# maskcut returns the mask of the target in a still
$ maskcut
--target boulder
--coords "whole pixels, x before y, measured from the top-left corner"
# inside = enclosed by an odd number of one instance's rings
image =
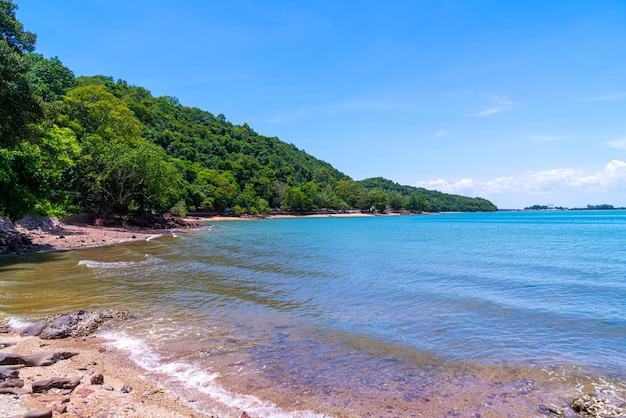
[[[70,337],[81,337],[89,335],[93,333],[100,327],[105,324],[124,321],[132,317],[129,312],[114,310],[101,312],[82,310],[77,310],[72,312],[59,314],[52,318],[45,328],[40,332],[39,337],[43,339],[58,339]]]
[[[28,230],[39,230],[49,232],[54,232],[59,228],[61,224],[59,220],[55,217],[36,215],[28,215],[19,221],[19,224],[24,228]]]

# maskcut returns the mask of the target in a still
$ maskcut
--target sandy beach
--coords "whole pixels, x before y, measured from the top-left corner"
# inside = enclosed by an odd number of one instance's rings
[[[111,227],[97,226],[85,223],[60,223],[55,221],[52,228],[42,228],[28,229],[18,224],[16,228],[18,232],[29,237],[34,251],[62,251],[83,248],[113,245],[131,241],[146,240],[156,235],[165,234],[189,233],[198,228],[215,222],[300,218],[331,218],[389,216],[400,216],[396,213],[379,215],[357,212],[343,213],[316,214],[304,215],[276,214],[264,216],[242,216],[238,217],[222,216],[191,216],[181,219],[188,226],[184,228],[173,228],[165,229],[130,227]]]
[[[17,343],[0,350],[0,354],[11,353],[26,355],[46,353],[70,352],[79,354],[48,366],[18,368],[19,378],[23,380],[25,391],[30,391],[33,383],[47,379],[63,377],[80,379],[80,384],[72,390],[51,389],[43,393],[9,394],[0,394],[0,416],[5,417],[19,416],[34,411],[54,410],[53,416],[78,417],[196,417],[212,416],[200,413],[156,382],[146,379],[139,368],[123,353],[108,347],[104,341],[95,336],[54,340],[43,340],[37,337],[22,337],[15,332],[0,334],[0,344]],[[100,373],[103,377],[103,382],[99,384],[92,383],[92,379]],[[233,411],[229,416],[240,416],[241,412]]]

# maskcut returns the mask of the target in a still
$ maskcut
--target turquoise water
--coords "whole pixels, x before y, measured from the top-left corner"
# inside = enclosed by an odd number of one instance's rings
[[[141,366],[172,381],[190,398],[194,392],[268,416],[322,413],[337,416],[442,416],[450,413],[465,416],[536,416],[542,403],[566,406],[570,398],[583,391],[597,391],[622,400],[626,394],[626,211],[586,212],[510,212],[391,217],[282,219],[217,223],[216,227],[177,237],[167,235],[155,240],[112,247],[22,257],[18,262],[0,261],[0,311],[20,321],[73,307],[123,307],[141,313],[142,318],[107,336],[118,347],[131,350]]]

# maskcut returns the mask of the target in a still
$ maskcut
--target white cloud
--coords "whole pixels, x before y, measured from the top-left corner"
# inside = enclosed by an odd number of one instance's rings
[[[428,181],[417,182],[415,186],[424,188],[429,189],[433,189],[441,191],[446,193],[461,194],[471,194],[470,191],[472,191],[475,186],[474,180],[470,178],[466,178],[455,182],[449,182],[443,179],[434,180]]]
[[[606,144],[611,147],[613,148],[622,149],[626,149],[626,138],[616,140],[607,142]]]
[[[575,181],[575,185],[590,188],[611,188],[615,186],[623,188],[626,186],[626,162],[618,160],[613,160],[605,166],[604,171],[587,176],[581,177]]]
[[[554,203],[565,206],[574,207],[589,204],[609,203],[618,206],[626,206],[626,162],[619,160],[612,160],[601,170],[591,174],[579,169],[561,168],[538,171],[530,171],[520,176],[514,177],[500,177],[482,182],[467,178],[456,181],[449,181],[442,179],[430,181],[418,181],[415,186],[438,190],[447,193],[459,194],[474,197],[483,197],[493,201],[498,207],[519,208],[540,203]]]
[[[450,132],[446,129],[440,129],[435,133],[435,137],[440,138],[447,136],[449,133]]]
[[[500,113],[506,110],[503,108],[490,108],[473,114],[469,114],[468,116],[477,117],[487,116]]]

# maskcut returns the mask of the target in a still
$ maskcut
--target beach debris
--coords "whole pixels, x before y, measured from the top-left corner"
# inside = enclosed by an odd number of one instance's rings
[[[619,406],[614,404],[608,399],[600,397],[596,394],[585,394],[573,400],[570,405],[574,411],[585,417],[594,418],[621,417],[626,416],[626,405],[621,405]]]
[[[69,378],[52,378],[44,380],[33,382],[32,387],[32,393],[44,393],[53,388],[59,389],[72,390],[78,386],[81,380],[79,377]]]
[[[129,393],[133,390],[132,386],[128,385],[129,384],[124,384],[121,389],[121,392],[124,393]]]
[[[70,312],[58,314],[50,319],[48,323],[38,336],[43,339],[58,339],[72,337],[83,337],[94,333],[100,327],[107,324],[125,321],[133,317],[128,311],[119,310],[97,311],[90,311],[82,309]]]

